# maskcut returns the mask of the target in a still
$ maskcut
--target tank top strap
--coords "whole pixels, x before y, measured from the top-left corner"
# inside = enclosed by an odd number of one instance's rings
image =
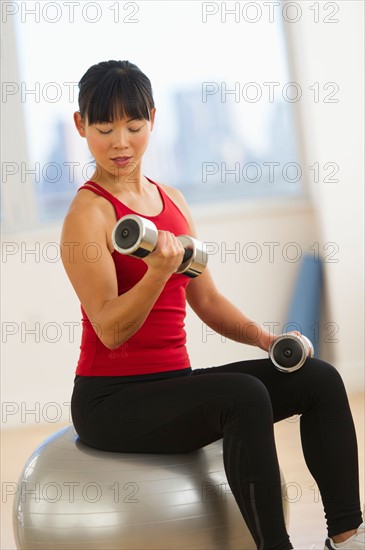
[[[144,218],[150,219],[157,225],[162,224],[162,229],[163,229],[172,223],[171,222],[175,223],[179,220],[183,220],[183,224],[189,224],[180,209],[159,184],[147,177],[145,178],[157,187],[163,204],[162,210],[159,214],[152,216],[143,215]],[[89,190],[107,200],[113,205],[117,219],[119,219],[125,215],[132,213],[135,214],[142,215],[135,211],[131,209],[117,198],[97,183],[91,180],[89,180],[77,190],[79,191],[84,189]]]
[[[82,186],[76,191],[79,191],[85,189],[89,190],[111,202],[115,210],[117,218],[118,219],[127,213],[125,205],[114,196],[98,184],[90,180]]]
[[[86,182],[84,182],[86,183],[77,190],[79,191],[83,189],[88,189],[92,191],[101,196],[103,196],[112,202],[117,201],[119,202],[117,198],[115,197],[105,189],[95,182],[94,182],[90,180]]]

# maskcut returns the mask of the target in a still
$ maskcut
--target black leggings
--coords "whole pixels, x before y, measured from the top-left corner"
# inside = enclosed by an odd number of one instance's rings
[[[278,372],[269,359],[238,362],[222,366],[192,370],[177,377],[148,381],[126,382],[124,377],[77,377],[72,398],[72,416],[76,431],[85,444],[104,450],[139,453],[182,453],[196,450],[223,437],[223,455],[227,480],[258,549],[287,550],[292,548],[284,523],[279,469],[273,431],[273,423],[297,414],[301,415],[300,425],[302,445],[306,463],[320,490],[327,521],[329,537],[356,528],[361,522],[356,435],[346,393],[340,375],[331,365],[316,359],[308,359],[302,368],[290,374]]]

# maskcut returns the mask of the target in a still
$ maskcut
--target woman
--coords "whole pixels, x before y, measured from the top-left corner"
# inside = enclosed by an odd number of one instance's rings
[[[185,234],[195,235],[194,225],[187,206],[180,192],[168,186],[156,183],[143,175],[141,165],[155,120],[155,108],[150,81],[136,66],[126,61],[108,61],[92,66],[79,82],[79,111],[73,115],[78,132],[87,142],[96,164],[95,173],[78,192],[65,219],[62,237],[62,258],[67,273],[81,303],[83,316],[83,334],[72,399],[73,422],[81,440],[92,447],[110,451],[152,453],[181,453],[200,448],[223,437],[224,464],[229,484],[258,549],[287,550],[292,548],[284,523],[279,470],[273,432],[273,422],[301,413],[301,435],[306,462],[320,489],[328,525],[327,549],[363,549],[363,527],[359,503],[356,437],[346,394],[340,376],[331,365],[309,358],[301,369],[290,375],[284,376],[266,359],[192,370],[185,344],[184,320],[186,300],[202,321],[226,337],[267,350],[274,337],[265,330],[252,330],[255,324],[218,292],[208,270],[193,280],[175,273],[182,260],[183,248],[176,235]],[[114,251],[111,236],[116,220],[129,213],[136,213],[153,221],[158,229],[157,249],[142,260],[125,256]],[[90,246],[96,247],[98,254],[90,258],[87,253]],[[233,333],[228,329],[238,325],[242,329]]]

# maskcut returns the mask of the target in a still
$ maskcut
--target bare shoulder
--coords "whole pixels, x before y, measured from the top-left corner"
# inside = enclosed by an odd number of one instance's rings
[[[72,216],[81,215],[88,211],[99,211],[103,210],[103,206],[107,202],[101,197],[90,190],[84,188],[81,192],[77,192],[73,200],[70,205],[66,216],[70,215]]]
[[[93,219],[100,216],[100,209],[92,197],[86,197],[86,191],[78,194],[74,198],[69,207],[63,222],[63,232],[73,230],[77,230],[77,227],[79,227],[88,219]]]
[[[109,240],[106,237],[115,223],[115,216],[112,205],[91,191],[84,190],[81,192],[77,193],[69,207],[68,211],[64,219],[62,231],[62,241],[72,238],[81,239],[85,238],[85,232],[88,236],[88,239],[92,238],[101,243],[106,244],[110,248]]]

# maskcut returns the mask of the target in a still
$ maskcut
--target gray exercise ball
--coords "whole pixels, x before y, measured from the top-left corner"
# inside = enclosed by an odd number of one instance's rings
[[[29,458],[20,477],[13,510],[14,535],[18,549],[49,550],[151,550],[189,550],[256,549],[255,545],[228,485],[223,466],[222,439],[199,450],[185,454],[132,454],[99,451],[82,444],[72,425],[57,432],[42,443]],[[283,497],[284,516],[288,523],[288,501]]]

